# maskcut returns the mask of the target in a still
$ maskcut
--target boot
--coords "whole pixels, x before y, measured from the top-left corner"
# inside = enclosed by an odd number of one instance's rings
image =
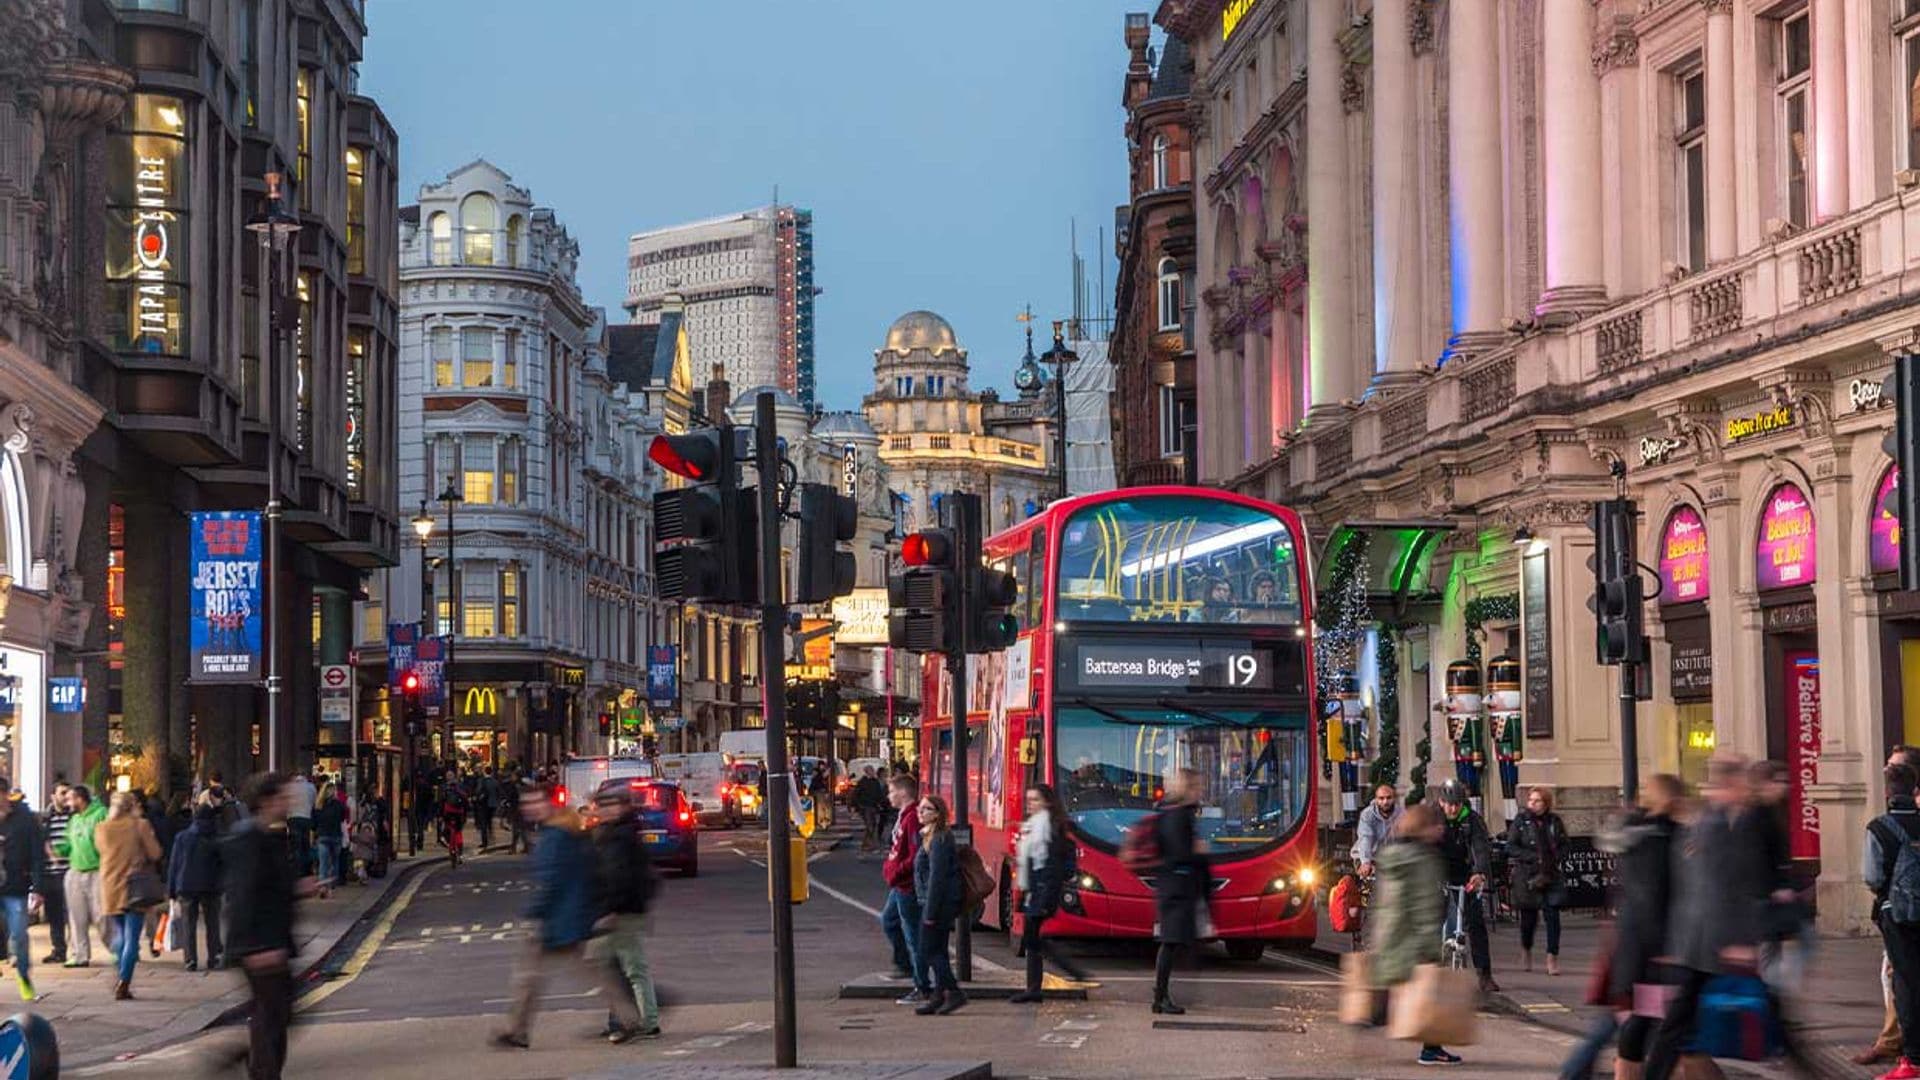
[[[939,989],[935,989],[927,995],[926,1001],[914,1009],[916,1015],[927,1016],[933,1015],[941,1009],[944,1004],[947,992]]]
[[[967,1004],[968,1000],[965,994],[960,990],[947,991],[936,1011],[940,1015],[949,1015]]]
[[[1183,1007],[1177,1004],[1167,995],[1161,993],[1156,995],[1150,1010],[1155,1014],[1177,1015],[1184,1015],[1186,1011]]]
[[[130,987],[130,981],[126,980],[118,980],[115,984],[113,995],[114,1000],[132,1000],[133,998]]]
[[[1533,970],[1533,954],[1531,949],[1523,949],[1523,971],[1530,972]]]

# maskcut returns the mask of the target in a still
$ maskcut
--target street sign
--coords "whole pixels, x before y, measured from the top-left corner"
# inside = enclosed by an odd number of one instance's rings
[[[321,666],[320,685],[323,696],[330,693],[345,694],[350,692],[352,679],[352,668],[344,664],[330,664]]]

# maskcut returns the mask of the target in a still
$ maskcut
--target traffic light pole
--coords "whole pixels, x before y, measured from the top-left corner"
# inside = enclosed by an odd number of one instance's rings
[[[757,396],[755,411],[755,464],[757,473],[760,558],[762,707],[766,734],[768,850],[774,947],[774,1035],[776,1068],[797,1067],[797,1031],[795,1007],[795,966],[791,896],[792,869],[789,812],[791,775],[786,742],[786,703],[778,673],[784,670],[783,644],[787,622],[783,591],[778,484],[780,474],[773,395],[765,392]]]
[[[1637,663],[1630,659],[1618,665],[1619,677],[1619,699],[1623,774],[1622,783],[1624,804],[1630,806],[1636,803],[1638,780],[1637,713]]]
[[[952,603],[953,625],[961,629],[947,644],[946,659],[949,674],[952,727],[954,782],[953,799],[953,824],[962,845],[971,846],[972,836],[969,821],[969,750],[967,654],[964,647],[966,628],[970,626],[969,591],[965,586],[966,576],[979,562],[981,543],[981,500],[977,494],[957,493],[947,496],[954,513],[950,523],[958,555],[955,564],[957,582]],[[956,924],[955,945],[956,979],[968,982],[972,981],[971,912],[962,912]]]

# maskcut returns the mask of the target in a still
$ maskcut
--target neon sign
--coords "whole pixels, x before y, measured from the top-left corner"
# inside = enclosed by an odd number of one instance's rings
[[[1660,602],[1665,603],[1682,603],[1708,599],[1710,594],[1708,549],[1706,530],[1698,512],[1692,506],[1680,506],[1668,516],[1661,538],[1661,554],[1658,568],[1661,586]]]
[[[1228,0],[1222,15],[1222,41],[1230,39],[1240,23],[1256,4],[1257,0]]]
[[[1899,479],[1898,466],[1889,466],[1881,478],[1874,500],[1869,544],[1870,568],[1873,573],[1891,572],[1899,568],[1900,545],[1902,536],[1896,502]]]

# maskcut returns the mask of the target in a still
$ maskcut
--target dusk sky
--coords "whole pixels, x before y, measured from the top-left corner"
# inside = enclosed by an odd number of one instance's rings
[[[848,0],[545,0],[380,0],[368,6],[369,33],[360,87],[379,102],[401,135],[401,202],[415,202],[419,186],[479,156],[491,160],[555,211],[581,245],[580,282],[588,300],[623,322],[625,240],[635,231],[734,212],[779,198],[815,213],[818,398],[828,408],[852,408],[871,387],[872,352],[897,314],[926,307],[947,316],[972,359],[975,385],[1009,390],[1022,345],[1016,314],[1029,302],[1042,320],[1071,312],[1069,225],[1076,219],[1090,278],[1113,284],[1112,258],[1095,259],[1102,228],[1110,252],[1113,207],[1126,199],[1122,90],[1124,12],[1153,7],[1144,0],[972,0],[958,4]]]

